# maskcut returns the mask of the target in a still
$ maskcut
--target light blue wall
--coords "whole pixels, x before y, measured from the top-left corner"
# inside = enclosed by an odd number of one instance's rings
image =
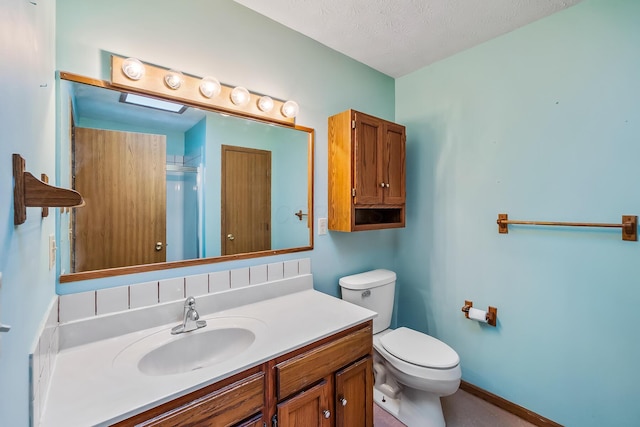
[[[640,3],[636,0],[586,0],[576,6],[396,80],[396,119],[407,126],[407,228],[402,231],[399,268],[400,306],[398,322],[431,333],[451,345],[461,356],[463,379],[567,426],[636,426],[640,417],[638,394],[640,349],[635,302],[640,300],[639,271],[640,243],[621,241],[620,230],[554,229],[510,226],[508,235],[497,234],[497,213],[508,213],[512,219],[619,223],[623,214],[640,214],[640,167]],[[460,311],[465,299],[473,300],[475,307],[498,306],[498,327],[493,329],[465,319]]]
[[[13,326],[11,332],[0,335],[0,426],[27,426],[29,422],[28,356],[44,316],[54,298],[55,282],[55,270],[48,270],[48,237],[55,232],[55,218],[52,209],[48,218],[42,219],[40,208],[27,208],[27,220],[23,225],[13,226],[13,183],[11,153],[19,153],[26,159],[26,170],[38,177],[44,172],[55,181],[55,80],[54,67],[55,1],[39,1],[36,5],[20,0],[3,0],[0,4],[0,54],[2,65],[0,72],[0,117],[0,271],[3,275],[0,293],[0,322]]]
[[[221,161],[221,153],[222,145],[238,146],[271,152],[271,249],[278,249],[309,246],[309,232],[306,221],[299,221],[294,213],[301,209],[307,213],[307,186],[308,166],[307,162],[308,142],[308,133],[287,128],[249,121],[239,118],[212,114],[207,114],[206,149],[205,171],[204,178],[206,231],[205,240],[205,255],[210,256],[218,256],[221,252]]]
[[[166,155],[184,155],[185,149],[185,133],[177,131],[170,132],[145,126],[139,126],[117,122],[80,117],[75,124],[78,127],[109,130],[128,132],[143,133],[162,135],[166,136]]]
[[[109,79],[108,52],[137,57],[144,61],[179,69],[195,75],[214,75],[222,82],[229,85],[242,85],[253,91],[264,93],[279,99],[295,99],[302,110],[296,122],[316,129],[315,217],[327,216],[327,117],[351,107],[388,119],[394,119],[394,80],[290,30],[229,0],[194,0],[179,4],[169,0],[132,2],[124,0],[89,2],[81,0],[60,0],[57,5],[57,68],[95,78]],[[338,296],[337,279],[343,275],[375,267],[393,268],[398,244],[397,231],[388,230],[348,235],[337,233],[316,237],[314,250],[310,252],[189,268],[59,285],[57,291],[63,293],[134,283],[182,274],[191,274],[309,256],[315,269],[316,288]]]
[[[0,270],[3,274],[0,319],[13,327],[10,333],[2,335],[0,347],[0,425],[28,426],[28,354],[45,312],[53,301],[56,284],[55,271],[48,271],[48,236],[55,232],[54,215],[41,220],[39,208],[29,208],[27,223],[13,226],[13,181],[11,173],[11,153],[20,153],[26,158],[28,171],[56,176],[55,69],[64,70],[95,78],[110,79],[106,51],[139,57],[146,61],[181,69],[197,75],[214,74],[225,84],[241,84],[250,89],[283,99],[296,99],[302,110],[298,122],[316,129],[316,216],[326,216],[327,175],[326,117],[348,108],[355,108],[393,120],[394,83],[392,79],[285,28],[228,0],[195,0],[180,5],[168,0],[86,2],[82,0],[40,1],[35,5],[23,0],[3,0],[0,4],[0,52],[4,66],[0,68],[1,80],[12,84],[0,85],[0,160],[4,166],[0,168],[0,255]],[[127,284],[177,275],[189,274],[310,256],[316,271],[316,285],[321,291],[338,294],[337,279],[342,275],[377,266],[392,267],[397,240],[395,231],[346,235],[329,235],[316,239],[316,249],[312,252],[204,266],[179,270],[91,281],[57,286],[60,293]]]

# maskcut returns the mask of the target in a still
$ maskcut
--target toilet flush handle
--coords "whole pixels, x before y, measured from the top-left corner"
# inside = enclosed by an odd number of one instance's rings
[[[371,295],[371,291],[367,289],[368,290],[363,291],[361,295],[362,298],[369,297]]]

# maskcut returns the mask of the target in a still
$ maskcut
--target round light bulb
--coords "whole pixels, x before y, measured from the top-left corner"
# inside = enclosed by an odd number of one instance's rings
[[[262,111],[266,113],[270,112],[273,108],[274,106],[274,102],[272,98],[268,96],[262,96],[258,101],[258,108]]]
[[[249,103],[250,99],[250,93],[246,88],[242,87],[235,87],[231,93],[231,100],[235,105],[240,106],[245,106]]]
[[[299,112],[299,108],[298,104],[294,101],[288,101],[283,104],[283,105],[281,109],[282,114],[286,117],[289,118],[294,118],[297,116]]]
[[[174,70],[170,70],[164,75],[164,80],[167,86],[173,90],[177,90],[182,85],[183,81],[183,74],[179,71]]]
[[[145,68],[142,62],[135,58],[126,58],[122,63],[122,71],[126,77],[132,80],[140,80],[144,76],[145,72]]]
[[[211,98],[215,97],[219,95],[221,91],[221,86],[219,82],[216,78],[209,76],[202,78],[199,87],[200,91],[203,96],[207,98]]]

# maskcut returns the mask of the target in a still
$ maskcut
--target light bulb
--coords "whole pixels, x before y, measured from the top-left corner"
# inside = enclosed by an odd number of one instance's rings
[[[266,113],[270,112],[273,108],[274,106],[274,102],[272,98],[268,96],[262,96],[258,101],[258,108],[262,111]]]
[[[127,77],[132,80],[140,80],[144,76],[145,72],[145,68],[142,62],[135,58],[126,58],[122,63],[122,71],[125,75]]]
[[[164,75],[164,80],[167,86],[173,90],[177,90],[182,85],[183,81],[183,74],[179,71],[174,70],[170,70]]]
[[[245,106],[249,103],[250,99],[250,93],[246,88],[242,87],[235,87],[231,93],[231,100],[235,105],[240,106]]]
[[[299,112],[299,108],[298,104],[294,101],[288,101],[283,104],[283,105],[281,109],[282,114],[286,117],[289,118],[294,118],[297,116]]]
[[[219,82],[216,78],[209,76],[202,78],[199,87],[200,91],[203,96],[207,98],[211,98],[215,97],[219,95],[221,91],[221,86]]]

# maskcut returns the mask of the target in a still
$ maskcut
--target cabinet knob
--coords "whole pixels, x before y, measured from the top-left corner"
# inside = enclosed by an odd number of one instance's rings
[[[386,188],[389,188],[391,186],[389,185],[391,184],[387,183],[385,184]]]
[[[323,413],[324,418],[328,419],[329,417],[330,419],[331,414],[329,410],[324,410]]]
[[[381,182],[380,185],[383,189],[385,187],[385,183],[383,182]]]
[[[343,397],[342,396],[339,400],[342,405],[342,406],[346,406],[347,404],[347,400]]]

